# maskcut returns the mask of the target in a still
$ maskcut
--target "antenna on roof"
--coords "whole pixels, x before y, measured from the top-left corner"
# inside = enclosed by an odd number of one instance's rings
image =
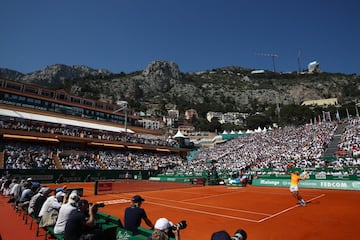
[[[297,57],[298,69],[298,74],[302,73],[301,72],[301,66],[300,59],[301,55],[301,51],[299,48]]]
[[[275,58],[280,56],[277,55],[279,54],[267,53],[256,53],[255,55],[259,56],[270,57],[272,58],[273,67],[273,71],[276,72],[275,63]]]

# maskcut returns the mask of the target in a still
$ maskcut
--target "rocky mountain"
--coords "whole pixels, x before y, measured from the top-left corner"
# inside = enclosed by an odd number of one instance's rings
[[[86,66],[78,65],[69,66],[62,64],[56,64],[54,65],[48,66],[42,70],[36,71],[28,74],[24,74],[10,69],[0,68],[0,77],[2,77],[27,83],[35,83],[44,86],[58,86],[65,83],[66,80],[71,80],[79,78],[89,77],[94,76],[100,77],[101,76],[108,76],[112,74],[110,71],[103,69],[93,69]]]
[[[0,68],[0,77],[1,77],[13,80],[21,81],[21,78],[26,75],[24,75],[24,74],[14,70],[12,70],[5,68]]]
[[[208,111],[219,111],[223,112],[234,111],[247,112],[264,111],[270,106],[275,105],[300,104],[305,100],[310,100],[337,97],[340,103],[345,102],[357,101],[360,95],[360,77],[356,75],[321,73],[308,74],[288,73],[284,74],[271,72],[253,74],[252,70],[236,66],[232,66],[197,72],[182,73],[175,62],[153,61],[142,71],[133,72],[128,74],[122,73],[116,74],[106,70],[98,70],[83,66],[51,65],[42,70],[28,74],[24,74],[6,69],[0,69],[0,77],[31,83],[57,89],[62,88],[75,95],[114,103],[118,100],[127,100],[133,110],[147,111],[159,116],[165,112],[165,106],[169,103],[175,104],[180,111],[190,108],[195,108],[202,116]]]

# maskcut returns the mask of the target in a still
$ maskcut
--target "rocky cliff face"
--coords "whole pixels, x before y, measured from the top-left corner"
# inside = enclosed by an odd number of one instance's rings
[[[142,73],[141,77],[138,78],[143,80],[143,84],[141,88],[145,93],[149,92],[166,92],[173,88],[177,79],[180,79],[180,72],[178,67],[176,63],[172,62],[155,61],[150,63],[147,67]]]
[[[254,111],[263,109],[272,104],[300,104],[305,100],[337,97],[340,101],[352,101],[360,95],[360,78],[356,75],[334,74],[324,73],[299,75],[295,73],[283,74],[268,72],[261,74],[251,74],[252,70],[234,66],[195,73],[181,73],[177,64],[173,62],[155,61],[148,65],[145,70],[127,74],[114,74],[109,71],[92,69],[85,66],[52,65],[40,71],[24,75],[16,71],[0,69],[0,77],[27,82],[54,88],[63,88],[73,94],[103,101],[112,102],[119,100],[127,100],[133,108],[143,110],[152,108],[152,113],[163,110],[165,104],[170,103],[176,104],[181,111],[187,108],[194,108],[200,111]]]

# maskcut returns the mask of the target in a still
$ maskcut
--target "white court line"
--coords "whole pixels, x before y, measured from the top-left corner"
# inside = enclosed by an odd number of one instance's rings
[[[200,206],[204,207],[215,208],[232,211],[237,212],[242,212],[246,213],[263,215],[267,216],[269,216],[259,220],[255,220],[247,218],[237,217],[223,214],[219,214],[206,211],[197,210],[188,208],[178,207],[171,205],[164,204],[148,201],[146,201],[147,203],[155,205],[162,206],[170,208],[183,210],[193,212],[209,215],[217,216],[227,218],[246,221],[250,222],[259,223],[260,223],[275,217],[281,214],[289,211],[300,206],[298,205],[291,207],[283,210],[279,212],[274,214],[270,214],[254,212],[250,211],[242,210],[217,207],[192,203],[181,201],[172,200],[147,196],[147,198],[153,199],[156,200],[167,201],[186,204],[191,205]],[[314,200],[325,196],[325,194],[320,195],[308,200],[308,201],[312,201]]]
[[[220,196],[227,195],[231,195],[235,193],[237,194],[237,192],[228,192],[230,193],[215,194],[207,196],[200,197],[196,198],[186,199],[188,200],[181,200],[185,202],[187,201],[190,201],[203,199],[214,198],[214,197],[216,198]]]
[[[210,215],[227,218],[233,219],[240,220],[257,223],[259,221],[250,219],[237,217],[228,215],[218,214],[205,211],[203,211],[191,209],[179,207],[163,204],[155,203],[146,201],[148,202],[146,203],[150,203],[150,204],[162,206],[177,209],[184,210],[192,212],[200,213],[203,214]]]
[[[109,200],[101,201],[106,205],[110,205],[114,204],[127,203],[131,202],[130,200],[126,199],[118,199],[114,200]]]
[[[285,209],[279,212],[268,217],[262,219],[256,222],[259,223],[260,223],[275,217],[279,215],[289,211],[295,208],[299,207],[299,205],[295,205],[295,206]],[[325,194],[322,194],[309,200],[307,201],[312,201],[314,200],[325,196]]]
[[[210,205],[206,205],[194,203],[192,203],[181,201],[167,199],[152,197],[147,197],[147,198],[159,200],[164,201],[173,202],[177,203],[190,205],[202,207],[206,207],[214,209],[218,209],[230,211],[237,212],[248,213],[256,215],[271,216],[271,214],[266,213],[258,212],[243,210],[228,208],[221,207]],[[216,196],[220,196],[218,195],[213,195]],[[155,204],[154,202],[153,204]]]

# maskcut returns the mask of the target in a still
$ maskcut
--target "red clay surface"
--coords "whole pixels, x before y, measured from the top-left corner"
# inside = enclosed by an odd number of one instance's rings
[[[187,220],[188,227],[180,232],[182,240],[209,240],[213,232],[221,230],[227,230],[231,236],[237,229],[242,228],[247,232],[249,240],[263,240],[272,239],[276,240],[289,239],[295,240],[328,239],[358,239],[360,209],[359,205],[360,191],[346,191],[311,189],[299,189],[304,199],[311,202],[305,207],[298,206],[287,188],[257,187],[252,186],[242,187],[214,186],[206,186],[182,188],[168,189],[161,183],[151,183],[147,181],[125,182],[120,186],[125,192],[118,194],[94,195],[94,183],[67,183],[68,188],[84,187],[84,198],[92,202],[105,201],[106,205],[101,211],[118,217],[123,221],[124,209],[129,206],[131,197],[135,194],[140,194],[145,200],[142,206],[146,211],[150,219],[154,222],[161,217],[165,217],[175,223],[181,220]],[[152,185],[156,190],[146,189],[148,191],[136,192],[137,186]],[[47,185],[53,187],[59,187],[59,185]]]

